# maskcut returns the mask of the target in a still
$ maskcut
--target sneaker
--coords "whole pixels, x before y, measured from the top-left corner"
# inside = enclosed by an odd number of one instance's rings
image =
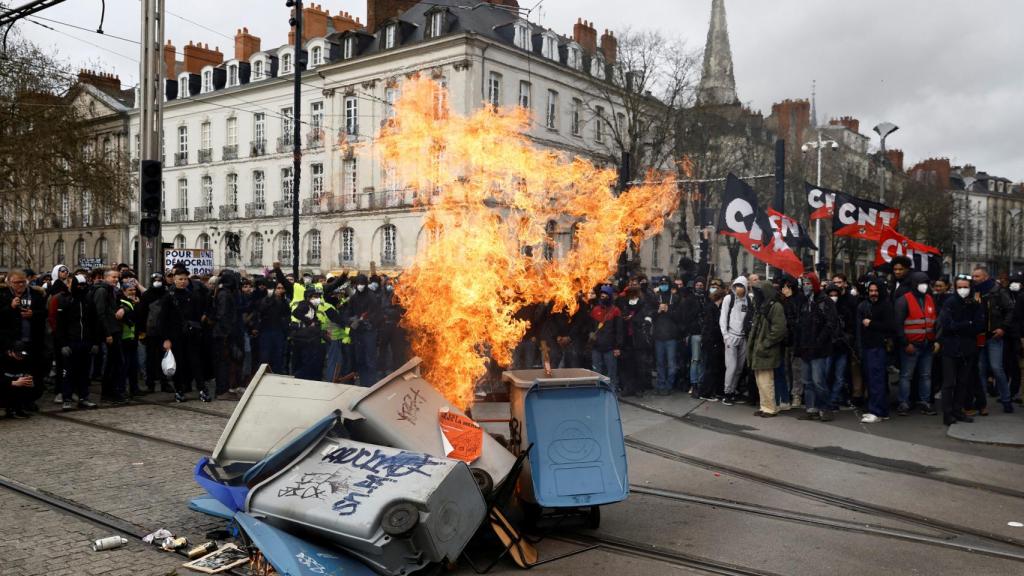
[[[798,408],[803,406],[803,403],[801,399],[797,398],[797,399],[793,400],[792,404],[791,404],[793,408]]]
[[[803,421],[818,421],[822,420],[820,412],[807,412],[796,419]]]
[[[1014,411],[1014,407],[1012,402],[1003,402],[1002,404],[1004,413],[1013,413]]]
[[[61,393],[57,393],[53,401],[54,404],[60,404],[64,402],[63,397]]]
[[[209,394],[206,390],[201,390],[199,393],[199,397],[200,401],[207,403],[211,402],[212,400],[211,396]]]
[[[187,401],[187,399],[184,394],[178,393],[176,392],[174,395],[174,401],[177,403],[183,403]]]
[[[736,400],[734,396],[726,394],[721,400],[722,404],[724,405],[731,406],[735,404]]]
[[[791,410],[793,406],[789,403],[780,403],[778,406],[778,410],[781,411],[787,411]]]
[[[861,423],[878,423],[882,421],[882,418],[870,413],[868,413],[863,415],[861,419]]]
[[[981,416],[987,416],[989,415],[989,411],[986,406],[985,408],[981,408],[978,412]]]
[[[820,420],[823,422],[831,421],[834,420],[833,411],[826,410],[821,412],[820,416]]]
[[[86,399],[84,400],[78,400],[78,407],[84,409],[94,409],[99,408],[97,404]]]
[[[922,415],[926,415],[931,416],[937,415],[937,411],[932,407],[934,406],[924,402],[920,402],[922,403],[918,403],[918,407]]]
[[[901,416],[906,416],[909,414],[910,408],[907,403],[900,403],[897,408],[897,414]]]
[[[699,399],[704,401],[711,402],[718,402],[719,398],[715,396],[700,396]]]

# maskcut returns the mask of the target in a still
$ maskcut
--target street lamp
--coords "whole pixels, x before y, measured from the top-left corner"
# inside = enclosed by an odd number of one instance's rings
[[[881,137],[881,154],[879,174],[880,188],[880,200],[884,205],[885,199],[885,168],[887,160],[886,155],[886,149],[885,145],[887,136],[899,129],[895,124],[888,122],[882,122],[874,127],[874,131]]]
[[[813,149],[817,150],[817,175],[816,186],[820,188],[822,184],[822,151],[826,147],[834,152],[839,150],[839,143],[833,140],[822,140],[822,132],[819,128],[817,132],[817,140],[803,144],[801,147],[801,152],[806,153]],[[815,241],[816,245],[815,258],[816,267],[822,264],[821,251],[821,219],[815,220]]]

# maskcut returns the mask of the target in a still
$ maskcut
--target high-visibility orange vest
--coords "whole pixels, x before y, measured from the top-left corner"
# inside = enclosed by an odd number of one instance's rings
[[[908,305],[908,315],[904,322],[904,332],[908,341],[912,343],[918,343],[931,342],[935,340],[935,334],[936,312],[934,302],[930,294],[925,294],[924,303],[924,308],[921,307],[913,293],[909,292],[905,294]]]

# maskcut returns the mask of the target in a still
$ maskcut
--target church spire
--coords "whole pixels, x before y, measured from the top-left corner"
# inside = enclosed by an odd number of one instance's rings
[[[814,128],[818,126],[817,120],[816,99],[816,80],[812,80],[812,91],[810,119],[810,126]]]
[[[736,91],[731,51],[728,33],[724,0],[713,0],[710,23],[704,55],[702,76],[698,90],[697,105],[734,105],[739,103]]]

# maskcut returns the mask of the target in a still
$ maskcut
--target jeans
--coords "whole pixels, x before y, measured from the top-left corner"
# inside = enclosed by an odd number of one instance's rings
[[[805,403],[810,413],[830,409],[830,394],[827,382],[830,358],[814,358],[804,361],[804,379],[806,399]]]
[[[261,360],[269,365],[271,371],[275,374],[286,374],[285,357],[286,346],[287,344],[286,337],[283,331],[273,330],[262,332],[259,339]]]
[[[366,387],[370,387],[378,381],[377,366],[377,330],[373,329],[356,331],[352,336],[355,368],[359,376],[359,385]]]
[[[980,349],[979,360],[978,364],[980,380],[983,390],[986,386],[987,380],[990,370],[994,378],[1000,402],[1007,403],[1011,401],[1008,381],[1004,367],[1004,351],[1005,339],[988,339],[984,348]]]
[[[335,378],[346,375],[342,370],[342,344],[340,340],[328,342],[326,362],[324,371],[323,380],[327,382],[334,382]]]
[[[841,353],[833,354],[829,359],[829,365],[828,370],[830,378],[827,378],[827,384],[829,391],[828,397],[830,410],[837,410],[840,405],[844,402],[844,397],[846,394],[846,372],[848,361],[848,355],[845,351]]]
[[[791,404],[792,399],[789,382],[787,378],[786,367],[786,360],[784,355],[782,361],[774,371],[773,375],[774,383],[774,394],[776,404]]]
[[[898,399],[901,404],[910,404],[910,387],[916,371],[919,375],[918,402],[928,403],[930,399],[931,385],[931,374],[933,350],[931,342],[915,344],[916,353],[908,355],[905,349],[900,349],[900,378],[898,392]],[[1000,359],[999,370],[1002,371],[1001,365],[1002,351],[1000,347],[998,359]]]
[[[659,391],[667,391],[671,390],[676,379],[677,368],[676,361],[676,356],[678,344],[678,340],[655,340],[655,351],[657,375],[656,389]]]
[[[608,377],[613,390],[618,393],[619,389],[618,372],[618,363],[616,358],[611,350],[604,352],[596,350],[592,350],[591,356],[592,360],[592,370]]]
[[[702,350],[702,336],[698,334],[689,336],[690,359],[689,372],[690,382],[692,386],[698,386],[703,380],[704,370],[704,366]]]
[[[868,412],[879,417],[888,417],[889,413],[888,392],[887,355],[884,347],[877,348],[865,348],[862,352],[863,377],[865,381],[868,399]]]

